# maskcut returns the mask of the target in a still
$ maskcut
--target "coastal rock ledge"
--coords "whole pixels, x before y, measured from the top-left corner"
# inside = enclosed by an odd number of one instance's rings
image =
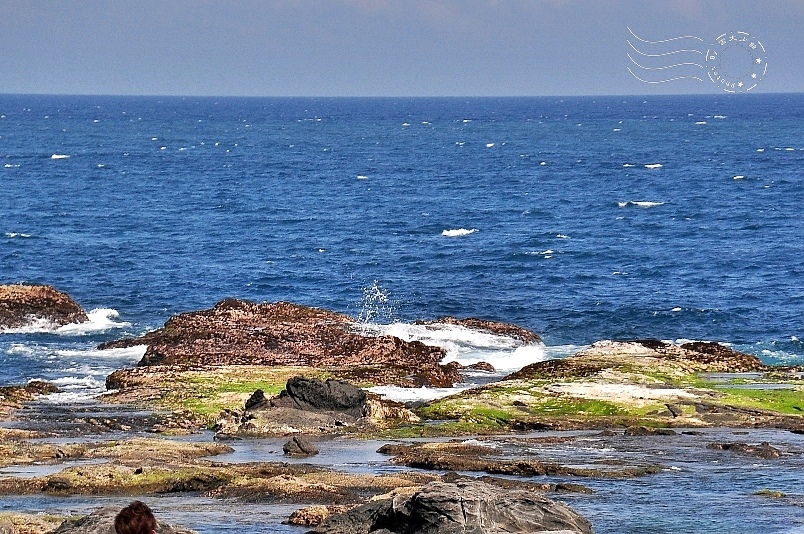
[[[531,491],[503,489],[478,481],[467,481],[458,483],[430,482],[412,495],[401,494],[389,499],[376,500],[343,513],[329,516],[315,529],[307,534],[405,534],[410,533],[433,534],[456,534],[460,533],[491,534],[515,533],[528,534],[592,534],[592,529],[589,521],[564,504],[553,501]]]
[[[55,325],[60,326],[71,323],[86,322],[88,318],[84,310],[68,295],[48,285],[36,285],[15,284],[11,285],[0,285],[0,328],[18,328],[27,326],[39,320],[47,321]]]
[[[171,317],[163,327],[138,338],[120,340],[101,344],[100,349],[127,347],[146,344],[148,348],[138,366],[169,365],[238,365],[332,367],[372,367],[371,375],[388,374],[382,382],[403,385],[448,387],[461,380],[457,365],[439,365],[445,354],[445,350],[415,341],[408,342],[394,336],[372,336],[360,330],[360,325],[347,316],[336,312],[284,302],[258,303],[235,299],[226,299],[207,310],[188,312]]]

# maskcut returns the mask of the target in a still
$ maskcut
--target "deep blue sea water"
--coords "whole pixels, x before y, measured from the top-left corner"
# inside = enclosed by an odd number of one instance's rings
[[[47,333],[36,329],[0,334],[0,384],[45,378],[81,391],[98,391],[108,371],[137,361],[136,352],[104,353],[92,349],[100,341],[156,328],[174,313],[208,307],[224,297],[291,301],[333,309],[386,324],[448,315],[476,316],[521,324],[541,334],[548,347],[575,347],[606,338],[706,339],[727,342],[773,363],[803,363],[804,221],[804,94],[582,98],[431,99],[193,98],[0,96],[0,282],[51,283],[94,311],[92,326]],[[619,520],[607,521],[605,507],[593,519],[607,532],[616,532]],[[768,531],[757,523],[744,532]]]

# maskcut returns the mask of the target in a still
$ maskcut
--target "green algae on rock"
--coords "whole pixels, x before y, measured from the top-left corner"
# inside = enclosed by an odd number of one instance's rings
[[[719,344],[698,342],[677,345],[655,340],[640,340],[631,342],[600,341],[568,358],[534,363],[500,381],[431,402],[416,411],[423,418],[448,421],[441,427],[446,431],[451,427],[464,432],[496,432],[508,430],[577,429],[641,426],[651,427],[684,426],[773,426],[799,429],[804,423],[800,410],[804,405],[804,382],[799,372],[767,366],[754,356],[738,352]]]

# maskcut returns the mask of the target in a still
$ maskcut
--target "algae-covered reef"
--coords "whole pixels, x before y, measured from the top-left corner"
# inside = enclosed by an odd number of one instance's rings
[[[738,352],[720,344],[696,342],[679,345],[653,340],[640,340],[631,342],[601,341],[565,359],[537,362],[496,382],[432,402],[418,410],[418,414],[428,419],[443,420],[442,429],[445,433],[488,432],[515,429],[578,429],[641,426],[655,427],[768,426],[796,429],[804,426],[804,378],[800,370],[767,366],[754,356]]]

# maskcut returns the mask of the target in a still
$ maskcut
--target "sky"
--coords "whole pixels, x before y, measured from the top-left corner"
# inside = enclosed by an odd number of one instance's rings
[[[804,92],[804,0],[363,0],[136,0],[123,2],[103,0],[0,0],[0,93],[251,96],[476,96],[613,95],[723,92],[723,88],[708,77],[718,60],[723,80],[730,84],[754,71],[754,58],[745,46],[758,40],[764,47],[763,70],[752,92]],[[747,36],[741,48],[718,46],[717,36]],[[715,62],[706,61],[710,49],[719,52]]]

